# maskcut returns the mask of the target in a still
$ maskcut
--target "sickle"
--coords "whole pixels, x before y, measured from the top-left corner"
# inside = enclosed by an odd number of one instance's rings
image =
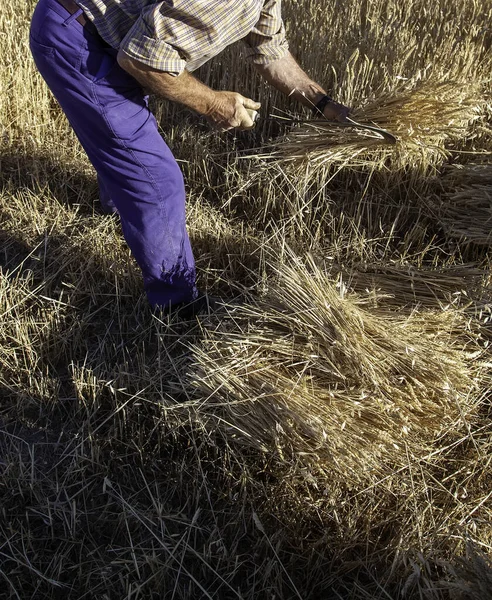
[[[384,129],[371,125],[360,123],[348,117],[347,117],[346,121],[331,121],[323,119],[305,119],[307,120],[292,118],[286,118],[274,115],[269,115],[268,120],[281,121],[287,121],[293,124],[323,124],[335,127],[350,127],[364,129],[378,134],[389,144],[395,145],[397,141],[397,137],[393,134]],[[254,120],[256,122],[259,118],[259,113],[256,113]]]

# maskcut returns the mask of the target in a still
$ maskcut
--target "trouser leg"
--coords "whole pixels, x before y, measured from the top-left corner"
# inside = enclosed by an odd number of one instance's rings
[[[107,214],[113,214],[118,212],[118,211],[107,190],[105,186],[104,182],[98,174],[97,179],[99,191],[99,197],[102,209]]]
[[[145,289],[150,303],[155,306],[167,306],[189,301],[196,296],[194,260],[185,224],[185,193],[182,175],[178,165],[158,131],[154,116],[149,111],[146,98],[139,84],[117,64],[115,50],[105,47],[100,38],[90,33],[75,20],[54,0],[40,0],[35,11],[31,28],[31,50],[39,70],[63,109],[96,170],[104,190],[119,211],[124,236],[142,271]]]

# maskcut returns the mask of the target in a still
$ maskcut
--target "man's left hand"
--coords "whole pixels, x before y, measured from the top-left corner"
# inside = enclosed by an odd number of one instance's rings
[[[331,121],[338,121],[342,122],[346,121],[349,115],[350,111],[349,107],[335,101],[330,101],[326,106],[323,111],[323,116],[327,119]]]

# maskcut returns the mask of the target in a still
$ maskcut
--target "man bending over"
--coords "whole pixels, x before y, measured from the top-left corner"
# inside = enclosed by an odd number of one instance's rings
[[[166,310],[180,309],[180,314],[191,316],[202,309],[208,299],[197,291],[194,259],[185,223],[185,192],[181,171],[157,128],[157,122],[147,106],[147,92],[178,102],[204,116],[222,130],[253,128],[252,112],[261,108],[258,103],[235,92],[212,90],[190,73],[233,43],[242,38],[258,71],[271,85],[309,107],[315,106],[330,120],[344,120],[349,110],[328,98],[324,89],[309,78],[289,53],[278,0],[39,0],[31,23],[30,44],[37,67],[58,101],[97,172],[102,200],[118,209],[125,238],[142,271],[145,291],[151,305]]]

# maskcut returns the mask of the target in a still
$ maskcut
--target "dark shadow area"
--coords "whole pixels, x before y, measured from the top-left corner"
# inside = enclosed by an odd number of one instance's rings
[[[77,206],[83,215],[90,215],[94,213],[103,213],[98,199],[99,195],[95,173],[84,173],[77,164],[63,163],[57,160],[51,154],[30,153],[23,149],[0,152],[0,183],[3,187],[13,190],[26,188],[36,192],[44,190],[55,198],[62,204],[72,207]]]
[[[8,379],[24,378],[27,390],[33,385],[27,381],[32,377],[47,377],[53,382],[51,391],[61,402],[45,402],[41,408],[36,401],[26,417],[42,422],[52,420],[58,411],[59,426],[69,427],[66,411],[72,400],[80,399],[80,392],[73,388],[74,367],[81,366],[104,380],[111,381],[117,379],[124,365],[130,380],[132,370],[141,370],[138,344],[144,344],[147,354],[157,353],[163,333],[155,322],[144,298],[139,269],[134,261],[122,256],[110,261],[98,249],[84,243],[81,234],[73,245],[69,231],[30,231],[26,234],[12,213],[0,207],[0,264],[4,275],[14,290],[17,285],[25,287],[26,296],[5,315],[5,320],[15,331],[15,321],[28,332],[33,331],[33,358],[25,363],[25,373],[21,376],[19,370],[2,374]],[[90,220],[100,216],[95,214],[97,187],[96,179],[66,165],[59,165],[49,156],[12,154],[0,156],[0,182],[4,190],[13,194],[20,191],[40,196],[48,193],[51,200],[77,208],[78,213]],[[29,404],[29,399],[12,391],[14,386],[6,390],[16,406]],[[44,322],[47,326],[36,328],[33,324]],[[35,368],[35,372],[29,373],[29,363]],[[179,357],[180,350],[174,347]]]
[[[27,268],[31,268],[31,263],[29,259],[31,249],[23,242],[13,239],[9,232],[0,230],[0,267],[4,272],[7,271],[11,272],[14,271],[23,265]]]

